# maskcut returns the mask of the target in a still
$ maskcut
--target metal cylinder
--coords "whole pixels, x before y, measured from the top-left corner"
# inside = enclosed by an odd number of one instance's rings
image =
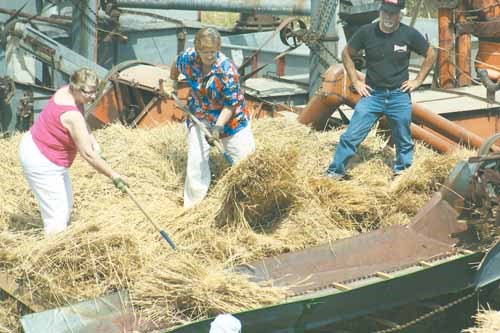
[[[350,88],[351,83],[344,71],[343,66],[339,65],[332,66],[323,74],[321,88],[318,93],[313,96],[310,100],[303,112],[299,115],[298,120],[300,123],[310,125],[317,130],[321,130],[325,127],[326,122],[336,108],[343,104],[353,107],[359,101],[360,96],[352,91]]]
[[[304,0],[220,0],[216,1],[206,0],[117,0],[113,2],[119,7],[126,8],[166,9],[187,10],[210,11],[219,11],[245,13],[257,13],[279,15],[299,15],[303,16],[310,15],[310,1]]]
[[[478,52],[476,56],[476,61],[475,65],[477,70],[484,69],[488,71],[488,75],[491,80],[495,81],[500,79],[500,43],[495,42],[479,41],[479,47]]]
[[[483,144],[484,138],[481,137],[450,121],[445,118],[438,115],[429,110],[420,104],[414,103],[413,106],[413,118],[417,121],[431,128],[442,135],[455,141],[471,147],[478,148]]]
[[[411,130],[413,138],[425,142],[441,153],[450,153],[454,150],[458,148],[458,145],[449,143],[444,139],[428,130],[425,129],[414,124],[411,124]]]
[[[449,88],[454,87],[455,77],[455,70],[453,62],[453,58],[454,36],[453,15],[452,9],[448,8],[438,8],[439,22],[439,79],[441,88]]]
[[[456,43],[457,52],[456,53],[456,57],[457,69],[456,73],[457,79],[457,83],[459,87],[471,85],[471,33],[462,33],[457,36]],[[459,4],[459,9],[457,17],[457,23],[462,24],[466,23],[465,11],[466,7],[463,1]]]

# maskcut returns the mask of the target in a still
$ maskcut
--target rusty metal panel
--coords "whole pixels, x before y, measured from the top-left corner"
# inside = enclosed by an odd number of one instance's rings
[[[163,67],[147,65],[135,65],[137,66],[130,67],[124,70],[119,73],[119,79],[134,85],[136,84],[142,88],[148,88],[152,90],[159,90],[159,79],[165,80],[170,78],[170,71],[168,67]]]
[[[496,109],[482,110],[475,111],[454,113],[445,115],[447,119],[452,121],[456,124],[471,131],[471,132],[486,138],[499,132],[500,130],[500,108]]]
[[[249,275],[254,281],[272,280],[275,286],[288,286],[291,290],[293,295],[297,295],[328,288],[334,283],[348,283],[361,278],[365,278],[378,272],[390,272],[410,266],[422,261],[430,262],[457,252],[455,245],[467,238],[468,231],[466,224],[457,222],[456,218],[458,214],[452,206],[442,199],[441,194],[437,193],[432,199],[417,215],[409,226],[394,226],[338,241],[332,244],[326,244],[296,252],[262,260],[249,265],[238,267],[239,272]]]
[[[120,110],[115,88],[111,88],[104,92],[95,103],[95,105],[91,107],[91,111],[87,115],[87,121],[91,129],[95,129],[100,128],[106,125],[110,124],[119,118]]]
[[[42,312],[26,315],[21,318],[21,323],[25,333],[38,333],[42,332],[61,333],[117,333],[132,332],[135,325],[135,318],[133,314],[129,297],[127,291],[122,291],[92,300],[66,306]]]
[[[161,99],[153,105],[140,121],[136,127],[143,128],[154,128],[160,126],[169,122],[180,122],[185,120],[186,116],[184,112],[176,106],[176,102],[171,99]]]

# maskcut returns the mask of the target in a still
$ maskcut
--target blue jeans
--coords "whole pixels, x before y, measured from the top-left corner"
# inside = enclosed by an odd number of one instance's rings
[[[350,158],[355,154],[358,147],[366,137],[380,116],[385,115],[388,119],[396,149],[396,155],[393,168],[396,173],[400,172],[412,165],[413,157],[413,152],[414,146],[410,130],[412,110],[412,106],[411,99],[408,93],[404,92],[398,88],[393,90],[387,89],[376,89],[371,92],[371,96],[364,97],[359,101],[355,107],[355,111],[346,132],[341,135],[339,143],[336,148],[336,152],[327,172],[345,175],[346,171],[346,166]]]

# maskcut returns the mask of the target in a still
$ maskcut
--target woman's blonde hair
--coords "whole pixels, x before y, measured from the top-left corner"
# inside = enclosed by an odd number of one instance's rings
[[[218,48],[220,48],[221,44],[221,36],[219,32],[215,29],[211,27],[206,27],[201,29],[196,33],[194,41],[195,48],[200,48],[202,43],[202,41],[207,40],[211,41]]]
[[[99,79],[96,72],[94,70],[87,68],[81,68],[73,73],[70,78],[70,87],[73,89],[86,90],[90,87],[95,88],[99,85]]]

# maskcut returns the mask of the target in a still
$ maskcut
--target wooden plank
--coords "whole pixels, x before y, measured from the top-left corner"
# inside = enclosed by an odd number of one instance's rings
[[[20,287],[15,280],[11,275],[5,272],[0,272],[0,289],[6,294],[20,303],[28,309],[33,312],[39,312],[44,310],[43,308],[31,302],[28,297],[20,292]]]

